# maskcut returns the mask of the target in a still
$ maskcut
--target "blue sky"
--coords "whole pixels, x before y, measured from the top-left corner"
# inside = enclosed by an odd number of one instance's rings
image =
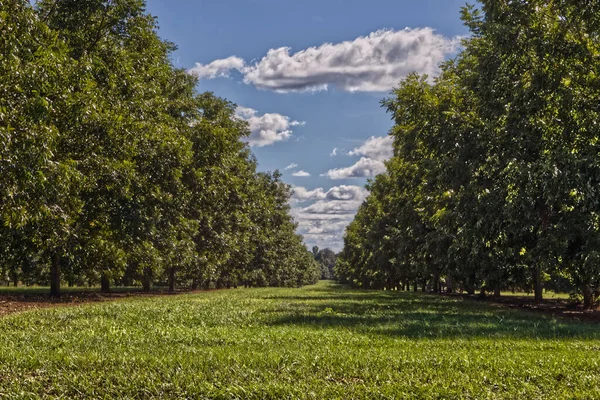
[[[435,75],[437,63],[456,54],[460,37],[468,34],[458,15],[464,0],[429,0],[413,1],[391,0],[306,0],[300,1],[278,0],[148,0],[148,11],[158,18],[161,36],[179,46],[173,57],[174,64],[200,77],[198,91],[210,91],[237,104],[239,117],[248,120],[253,132],[249,141],[258,160],[260,170],[280,169],[286,182],[294,186],[296,193],[291,202],[296,220],[308,246],[329,247],[337,251],[341,249],[344,229],[367,194],[363,187],[368,178],[383,169],[383,163],[391,154],[391,142],[386,136],[392,122],[379,103],[407,73],[413,71]]]

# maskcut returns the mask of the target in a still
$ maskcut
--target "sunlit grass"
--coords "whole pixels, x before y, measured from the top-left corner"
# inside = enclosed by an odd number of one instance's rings
[[[550,291],[546,291],[542,294],[544,299],[555,299],[570,300],[570,294],[566,293],[558,293]],[[502,297],[519,297],[534,298],[534,292],[520,292],[502,291],[501,294]]]
[[[527,312],[490,307],[483,303],[442,296],[408,293],[351,290],[322,281],[319,285],[298,289],[237,289],[165,297],[133,298],[105,303],[40,310],[0,318],[0,397],[131,398],[220,398],[224,399],[341,398],[600,398],[600,330],[598,325],[555,319]]]

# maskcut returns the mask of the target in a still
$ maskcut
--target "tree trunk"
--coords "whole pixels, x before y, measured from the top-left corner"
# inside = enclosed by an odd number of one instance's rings
[[[501,297],[501,290],[499,286],[496,286],[494,289],[494,297],[498,298]]]
[[[131,276],[129,272],[125,272],[124,277],[123,275],[122,283],[124,287],[128,287],[132,286],[132,280]]]
[[[426,292],[427,290],[426,285],[427,287],[427,283],[426,279],[423,279],[422,282],[422,292]]]
[[[176,275],[175,267],[171,267],[169,270],[169,292],[174,293],[175,291],[175,273]]]
[[[584,300],[583,305],[585,309],[589,309],[594,307],[595,299],[594,292],[590,286],[586,285],[583,289],[583,294]]]
[[[150,292],[151,288],[151,272],[149,268],[145,268],[144,270],[143,285],[143,291],[146,292]]]
[[[51,269],[50,274],[50,290],[51,296],[56,297],[60,297],[61,291],[60,285],[61,281],[60,256],[58,252],[54,252],[52,255]]]
[[[542,283],[541,278],[541,269],[538,264],[534,269],[533,273],[534,289],[534,296],[535,302],[541,302],[543,299]]]
[[[417,280],[415,280],[413,284],[413,291],[416,292],[418,291],[418,287]]]
[[[13,281],[14,287],[18,287],[18,276],[15,274],[13,277]]]
[[[453,281],[451,276],[449,274],[446,278],[446,292],[449,293],[449,294],[454,292]]]
[[[486,296],[486,292],[485,287],[483,284],[480,289],[480,298],[485,298]]]
[[[104,293],[110,293],[110,279],[108,275],[104,272],[102,272],[101,275],[101,292]]]
[[[192,281],[191,289],[193,290],[197,290],[198,288],[198,281],[195,277]]]
[[[440,293],[440,278],[439,274],[435,274],[433,280],[433,291],[436,293]]]
[[[475,285],[476,279],[475,274],[471,274],[471,275],[467,280],[467,288],[466,288],[468,296],[469,295],[474,295],[475,293]]]

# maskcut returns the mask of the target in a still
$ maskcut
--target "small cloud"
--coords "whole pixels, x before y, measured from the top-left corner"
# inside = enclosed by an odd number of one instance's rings
[[[293,172],[292,176],[297,177],[309,177],[311,176],[310,173],[306,172],[307,171],[299,170],[301,171],[297,171]]]
[[[347,185],[342,185],[333,187],[326,193],[326,198],[329,200],[356,201],[361,202],[368,196],[369,192],[364,188],[359,186]]]
[[[388,136],[378,137],[372,136],[361,146],[348,153],[348,155],[355,156],[364,156],[370,159],[381,161],[385,161],[389,159],[393,156],[393,136]]]
[[[293,131],[289,128],[297,126],[304,126],[306,122],[295,121],[291,120],[290,117],[275,113],[266,113],[262,115],[258,115],[258,111],[247,107],[238,106],[236,110],[236,116],[240,119],[247,121],[249,125],[251,133],[248,140],[250,146],[262,147],[276,143],[276,142],[285,141],[292,137]]]
[[[293,163],[284,168],[284,170],[288,170],[293,169],[299,166],[297,165],[299,164]]]
[[[202,79],[202,78],[209,79],[214,79],[220,77],[230,77],[230,70],[234,70],[242,71],[245,66],[245,61],[238,57],[232,56],[225,59],[219,59],[205,65],[197,62],[194,67],[188,70],[188,73]]]
[[[337,149],[338,151],[337,147],[335,148],[334,148],[330,154],[331,158],[332,157],[337,155]]]
[[[313,190],[307,190],[306,188],[299,186],[294,186],[293,191],[292,198],[298,202],[310,201],[315,200],[321,200],[327,198],[327,193],[321,188],[317,188]]]
[[[293,191],[292,198],[298,202],[317,200],[326,200],[330,201],[334,200],[341,201],[356,201],[360,203],[368,196],[369,192],[363,187],[350,185],[342,185],[338,186],[335,186],[326,191],[322,188],[318,188],[311,190],[306,189],[305,187],[297,186],[293,186]]]
[[[384,173],[386,170],[385,164],[381,161],[363,157],[359,161],[350,167],[342,168],[336,168],[328,171],[327,173],[321,174],[321,176],[326,176],[332,179],[363,178],[368,177],[372,177],[378,174]]]

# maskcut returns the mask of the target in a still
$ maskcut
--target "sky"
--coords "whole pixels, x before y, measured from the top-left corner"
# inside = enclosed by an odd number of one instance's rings
[[[468,34],[459,17],[464,0],[201,0],[148,0],[147,10],[158,18],[160,36],[178,46],[172,57],[175,66],[199,77],[198,92],[210,91],[235,103],[237,117],[248,121],[252,134],[246,139],[257,157],[259,171],[282,171],[284,181],[293,186],[294,194],[290,201],[293,215],[308,247],[330,248],[337,252],[342,249],[344,231],[368,193],[364,187],[368,179],[385,170],[384,162],[392,155],[391,139],[387,134],[392,125],[391,117],[380,104],[409,72],[415,72],[436,76],[440,62],[454,56],[460,48],[460,38]]]

